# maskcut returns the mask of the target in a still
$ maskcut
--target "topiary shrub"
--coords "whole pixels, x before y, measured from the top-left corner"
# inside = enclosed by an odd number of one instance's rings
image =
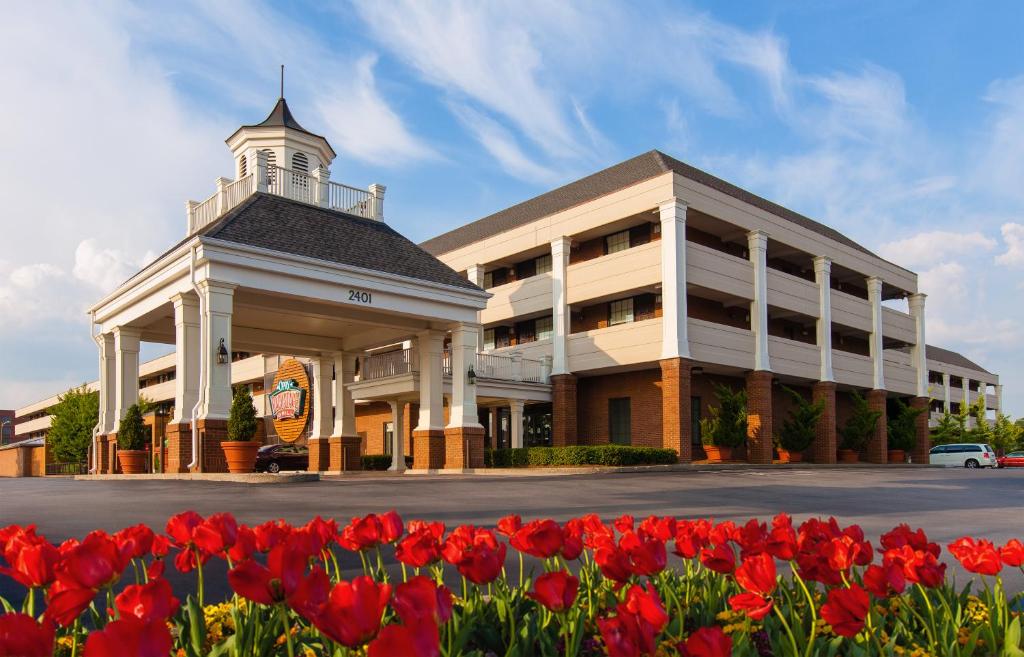
[[[715,383],[715,393],[719,403],[717,407],[709,408],[710,418],[702,419],[700,423],[701,438],[703,445],[732,448],[740,447],[745,443],[747,436],[747,396],[745,390],[734,391],[727,386]]]
[[[850,394],[853,410],[847,422],[840,432],[841,436],[840,448],[859,452],[865,447],[876,427],[877,422],[882,412],[871,409],[865,397],[854,391]]]
[[[235,388],[228,419],[226,441],[252,441],[257,432],[259,421],[250,391],[247,386],[241,385]]]
[[[364,455],[361,457],[362,469],[369,471],[385,471],[392,465],[392,457],[388,455]]]
[[[148,432],[138,404],[132,404],[126,411],[118,426],[117,437],[117,443],[120,450],[135,451],[144,449],[148,436]]]
[[[592,465],[609,466],[672,464],[678,462],[678,453],[671,449],[627,446],[607,444],[609,445],[583,445],[559,447],[537,447],[489,450],[485,455],[485,466],[499,468],[542,467],[566,467]]]
[[[888,449],[909,452],[914,449],[916,441],[916,418],[927,410],[923,408],[913,408],[900,399],[894,399],[894,405],[897,411],[887,418]]]
[[[795,405],[783,422],[778,437],[779,446],[783,449],[792,452],[803,452],[810,446],[816,435],[816,429],[817,423],[825,408],[825,400],[821,399],[813,403],[806,400],[800,393],[786,386],[781,387],[794,401]]]

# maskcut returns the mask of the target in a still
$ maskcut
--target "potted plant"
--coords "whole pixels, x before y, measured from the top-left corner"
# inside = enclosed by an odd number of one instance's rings
[[[881,415],[881,411],[876,411],[870,408],[866,399],[854,390],[850,395],[853,410],[848,420],[840,431],[841,439],[839,453],[839,461],[845,463],[856,463],[859,459],[859,453],[866,445],[875,430],[877,422]]]
[[[817,422],[824,411],[824,399],[813,403],[806,400],[801,394],[790,388],[783,386],[783,390],[794,400],[795,405],[783,423],[777,438],[777,448],[779,455],[779,460],[784,463],[797,463],[803,460],[804,452],[812,443],[816,435]]]
[[[916,419],[925,409],[911,407],[899,398],[893,401],[897,411],[889,416],[887,424],[888,444],[888,463],[901,463],[906,461],[906,454],[913,451],[916,441]]]
[[[256,457],[260,444],[254,438],[257,431],[259,419],[256,412],[252,397],[247,386],[239,386],[235,388],[227,425],[227,436],[221,443],[230,473],[249,473],[254,471]]]
[[[734,391],[727,386],[716,384],[714,390],[720,406],[709,408],[710,417],[700,421],[701,439],[709,462],[719,462],[732,460],[734,456],[733,450],[743,445],[746,439],[747,427],[746,408],[747,404],[746,391]]]
[[[147,455],[144,448],[148,437],[148,432],[142,416],[141,410],[138,404],[133,404],[127,409],[119,424],[117,433],[118,457],[121,469],[124,474],[140,474],[145,472]]]

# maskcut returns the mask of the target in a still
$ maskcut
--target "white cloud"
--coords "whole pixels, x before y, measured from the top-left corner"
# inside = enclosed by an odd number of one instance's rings
[[[1017,223],[1006,223],[1001,226],[1001,231],[1006,250],[997,256],[995,261],[999,264],[1009,266],[1024,266],[1024,225]]]
[[[991,104],[992,112],[983,134],[982,147],[975,157],[975,174],[973,182],[979,189],[1019,202],[1024,201],[1024,186],[1020,185],[1024,177],[1024,75],[1016,78],[992,81],[984,98]]]
[[[500,164],[509,174],[526,181],[542,184],[549,184],[557,179],[555,172],[528,157],[517,142],[514,135],[494,120],[467,107],[453,107],[457,117],[473,134],[480,143]]]
[[[927,267],[953,256],[961,255],[972,250],[991,251],[996,247],[997,241],[978,232],[962,233],[940,230],[919,233],[903,239],[883,244],[878,248],[879,255],[907,268]]]
[[[906,103],[904,86],[901,78],[895,73],[877,66],[866,66],[856,74],[844,72],[836,72],[828,76],[810,77],[805,80],[806,84],[821,96],[824,104],[821,112],[811,112],[820,136],[867,139],[903,131],[906,127]]]
[[[72,273],[77,280],[91,284],[101,294],[109,293],[142,267],[146,263],[155,258],[155,253],[147,252],[140,257],[127,254],[115,249],[101,247],[96,239],[88,239],[81,242],[75,250],[75,259]]]

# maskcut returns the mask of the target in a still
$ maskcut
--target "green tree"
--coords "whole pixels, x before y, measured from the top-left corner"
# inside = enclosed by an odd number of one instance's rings
[[[955,443],[960,442],[963,435],[963,427],[959,416],[945,411],[932,432],[932,443],[935,445]]]
[[[816,402],[811,402],[805,399],[803,395],[788,387],[784,386],[782,388],[793,400],[795,405],[790,411],[783,423],[778,436],[778,441],[781,448],[793,452],[802,452],[808,448],[815,438],[817,423],[825,408],[825,400],[821,399]]]
[[[700,424],[702,441],[706,445],[712,445],[722,447],[738,447],[745,443],[747,432],[747,398],[745,390],[734,391],[729,387],[719,384],[715,384],[715,393],[720,405],[709,409],[709,418],[702,420]]]
[[[1024,435],[1024,424],[1019,420],[1015,423],[1006,415],[998,413],[991,431],[991,445],[998,453],[1003,454],[1021,448],[1021,440]]]
[[[866,398],[853,390],[850,395],[853,408],[852,412],[846,423],[840,431],[842,448],[860,452],[864,448],[875,430],[878,421],[882,412],[871,409]]]
[[[229,414],[227,430],[227,441],[251,441],[257,433],[259,419],[256,412],[251,394],[247,386],[242,385],[235,387],[232,403]]]
[[[914,408],[900,399],[895,399],[894,404],[896,408],[896,412],[890,415],[887,420],[888,447],[895,450],[912,451],[916,442],[916,419],[928,409],[922,408]]]
[[[125,414],[119,423],[117,434],[117,441],[119,449],[128,451],[144,449],[149,433],[143,419],[139,404],[133,404],[126,409]]]
[[[80,462],[86,459],[93,431],[98,422],[99,412],[99,392],[88,391],[84,384],[80,387],[71,389],[59,397],[59,401],[51,410],[51,426],[46,439],[51,453],[58,462]]]

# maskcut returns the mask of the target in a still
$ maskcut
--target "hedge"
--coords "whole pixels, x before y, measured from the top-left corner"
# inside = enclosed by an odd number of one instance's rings
[[[668,464],[678,463],[678,455],[675,450],[658,448],[628,446],[608,444],[591,446],[585,445],[558,447],[535,447],[487,450],[485,454],[485,466],[490,467],[504,467],[578,466],[585,465],[618,466]]]
[[[392,457],[388,455],[362,455],[362,469],[369,471],[386,471],[391,465],[392,461]]]

